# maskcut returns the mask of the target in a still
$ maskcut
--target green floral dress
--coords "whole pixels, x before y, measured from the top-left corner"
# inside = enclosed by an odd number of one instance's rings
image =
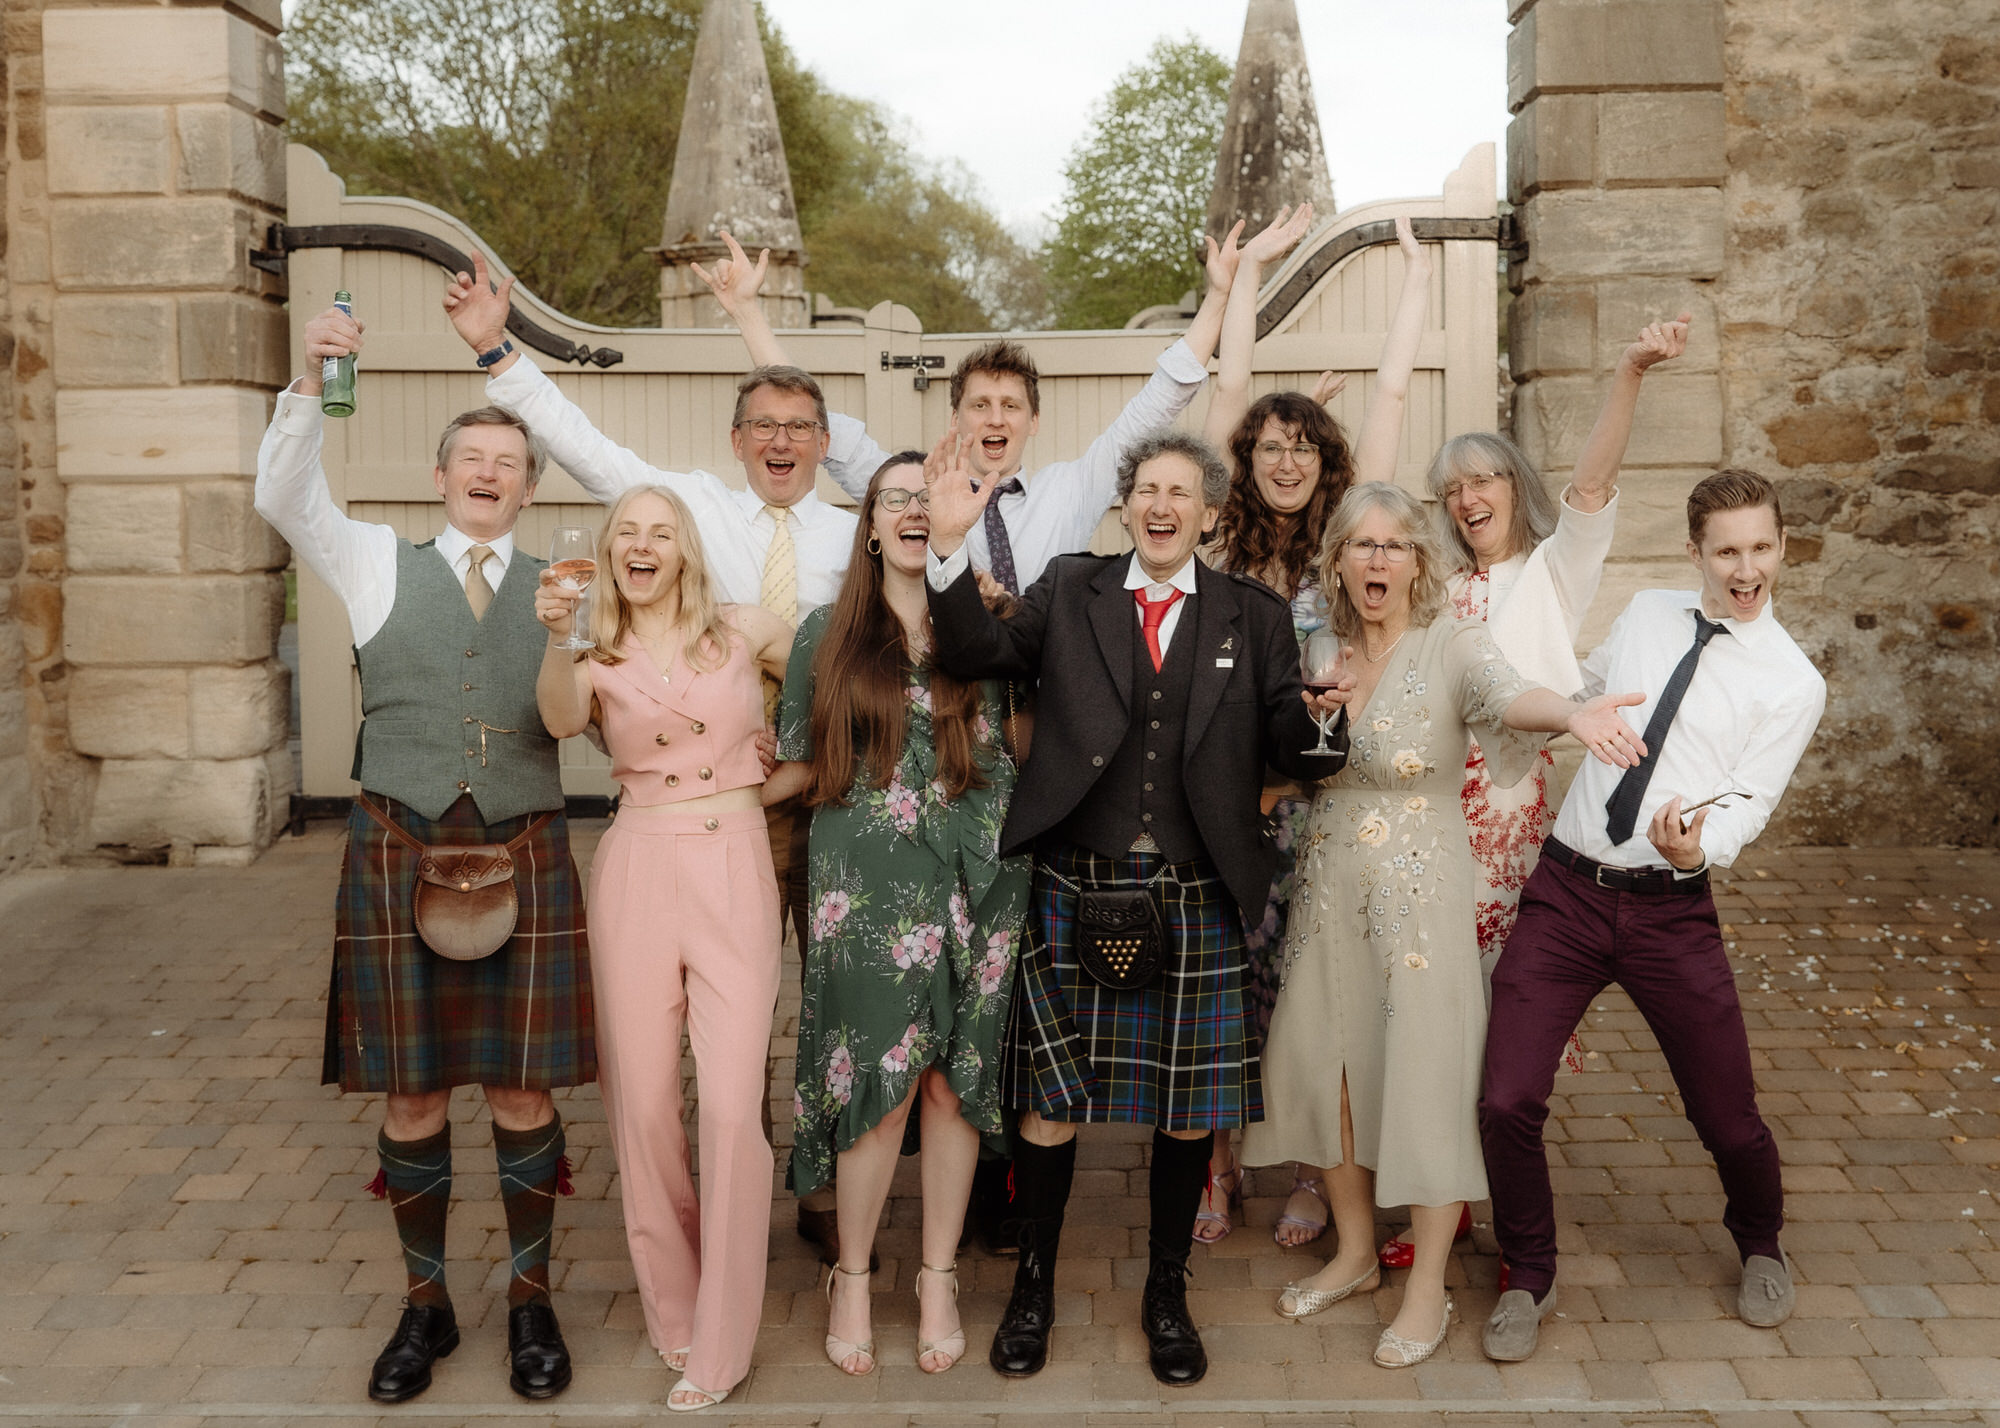
[[[937,1064],[961,1101],[964,1117],[997,1148],[1002,1145],[1001,1049],[1031,877],[1027,858],[998,858],[1000,833],[1015,780],[1015,766],[1000,747],[1000,684],[983,684],[975,729],[976,754],[989,785],[948,801],[937,782],[928,670],[919,665],[907,692],[902,762],[886,788],[877,790],[858,766],[846,804],[813,809],[808,855],[809,930],[796,1061],[795,1132],[787,1185],[800,1196],[833,1179],[835,1158],[906,1098],[924,1068]],[[802,622],[791,654],[779,714],[780,760],[811,760],[812,663],[831,609],[821,606]]]

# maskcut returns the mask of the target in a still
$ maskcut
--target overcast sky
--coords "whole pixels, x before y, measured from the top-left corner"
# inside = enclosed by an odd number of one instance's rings
[[[763,0],[797,54],[838,90],[878,100],[908,119],[925,154],[964,161],[1010,226],[1029,228],[1055,205],[1062,192],[1061,165],[1086,130],[1090,108],[1160,35],[1194,35],[1233,63],[1241,34],[1247,0],[1000,0],[976,7],[946,0]],[[1380,198],[1432,194],[1471,145],[1488,139],[1504,146],[1506,6],[1498,0],[1296,0],[1339,207]]]

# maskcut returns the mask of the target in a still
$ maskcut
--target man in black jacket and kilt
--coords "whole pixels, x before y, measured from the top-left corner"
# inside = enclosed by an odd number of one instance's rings
[[[1122,518],[1138,548],[1126,556],[1059,556],[1003,619],[983,605],[962,544],[993,490],[974,491],[963,439],[949,437],[931,457],[930,603],[938,666],[957,677],[1040,679],[1034,745],[1007,812],[1001,851],[1035,853],[1035,882],[1007,1052],[1013,1102],[1021,1114],[1016,1184],[1022,1258],[989,1358],[999,1373],[1025,1377],[1044,1366],[1054,1312],[1053,1270],[1075,1163],[1075,1126],[1089,1121],[1152,1124],[1150,1262],[1141,1315],[1155,1377],[1172,1386],[1197,1382],[1207,1361],[1186,1303],[1187,1261],[1214,1130],[1262,1119],[1262,1081],[1244,997],[1246,917],[1262,915],[1275,863],[1258,807],[1267,764],[1308,780],[1333,774],[1343,759],[1304,755],[1315,734],[1287,605],[1261,583],[1207,568],[1193,554],[1227,497],[1228,472],[1205,442],[1169,431],[1130,447],[1118,468]]]
[[[345,605],[352,625],[364,714],[354,769],[362,790],[350,817],[339,893],[323,1080],[387,1097],[376,1190],[391,1202],[409,1278],[404,1313],[368,1380],[371,1399],[398,1403],[429,1387],[433,1362],[455,1351],[460,1334],[444,1281],[445,1227],[453,1177],[448,1108],[454,1086],[480,1085],[488,1103],[511,1252],[507,1321],[511,1388],[528,1399],[550,1398],[570,1383],[571,1365],[550,1301],[549,1255],[555,1196],[567,1192],[563,1129],[550,1090],[596,1079],[582,892],[570,854],[555,742],[542,726],[534,689],[546,641],[532,604],[543,562],[515,546],[515,519],[533,497],[543,449],[516,414],[493,406],[462,414],[445,429],[432,476],[448,523],[437,538],[416,546],[387,527],[350,520],[334,503],[321,465],[320,362],[360,350],[361,326],[337,308],[306,325],[306,373],[281,397],[260,451],[256,506]],[[426,846],[500,845],[505,853],[488,865],[512,886],[518,905],[510,936],[488,955],[453,961],[426,943],[414,920],[415,885]]]

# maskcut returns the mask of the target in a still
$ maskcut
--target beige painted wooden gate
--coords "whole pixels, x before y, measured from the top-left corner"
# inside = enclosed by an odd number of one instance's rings
[[[438,432],[457,412],[483,404],[483,380],[440,309],[446,264],[483,243],[463,224],[430,206],[398,198],[350,197],[314,151],[294,145],[288,153],[289,221],[286,230],[294,353],[306,320],[346,288],[369,329],[356,418],[329,424],[324,459],[334,498],[356,519],[385,522],[418,541],[441,530],[444,515],[429,478]],[[1350,432],[1359,425],[1402,272],[1389,221],[1405,213],[1442,246],[1410,396],[1398,480],[1415,488],[1430,454],[1446,436],[1496,424],[1497,288],[1494,146],[1482,143],[1445,182],[1441,196],[1373,203],[1340,213],[1270,278],[1263,300],[1253,390],[1308,388],[1323,368],[1355,374],[1333,408]],[[666,469],[708,469],[740,485],[742,471],[731,463],[726,427],[747,355],[733,332],[603,328],[569,319],[517,286],[515,311],[570,361],[539,351],[536,359],[608,435]],[[909,309],[884,301],[865,318],[782,334],[793,358],[821,378],[830,406],[864,420],[883,447],[929,447],[948,423],[947,384],[918,376],[957,361],[991,334],[925,334]],[[1018,334],[1041,370],[1042,421],[1025,469],[1077,455],[1142,385],[1172,333],[1143,330]],[[302,789],[307,796],[350,795],[350,752],[361,712],[346,614],[328,589],[299,569]],[[557,524],[597,524],[601,511],[560,467],[545,475],[536,502],[524,512],[517,539],[539,553]],[[608,763],[579,739],[564,744],[563,781],[569,794],[609,793]],[[1107,517],[1097,548],[1117,549],[1123,530]],[[1198,428],[1206,399],[1199,396],[1183,423]],[[821,495],[848,502],[822,475]]]

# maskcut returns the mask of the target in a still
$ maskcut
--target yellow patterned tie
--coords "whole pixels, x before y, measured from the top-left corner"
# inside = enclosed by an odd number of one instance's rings
[[[475,545],[468,551],[469,565],[465,583],[465,590],[469,605],[476,619],[482,620],[494,596],[494,591],[482,570],[483,563],[495,554],[487,545]]]
[[[763,569],[759,600],[762,606],[788,623],[796,624],[798,616],[796,555],[786,508],[767,504],[762,509],[773,519],[774,529]]]
[[[788,509],[766,503],[762,510],[772,518],[774,529],[763,569],[759,604],[789,624],[796,625],[798,617],[796,552],[788,521]],[[774,723],[780,694],[780,684],[766,675],[764,683],[765,722]]]

